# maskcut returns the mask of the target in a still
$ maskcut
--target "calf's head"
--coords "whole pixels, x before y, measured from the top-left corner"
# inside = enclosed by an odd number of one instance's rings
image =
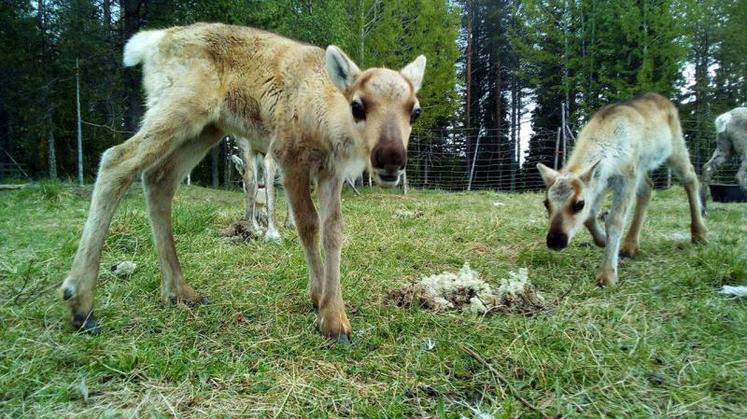
[[[421,86],[425,69],[426,59],[422,54],[399,71],[382,68],[374,68],[362,71],[338,47],[330,46],[326,50],[325,61],[326,71],[332,81],[348,100],[349,106],[348,117],[353,119],[355,128],[363,139],[370,154],[370,168],[377,183],[386,187],[396,186],[404,172],[407,161],[407,148],[413,123],[420,115],[422,111],[416,95]]]
[[[558,172],[538,162],[537,167],[547,188],[544,203],[547,210],[550,222],[549,230],[546,239],[547,246],[554,250],[560,250],[568,246],[576,232],[580,229],[591,214],[592,202],[590,182],[598,165],[598,161],[580,174],[569,172]]]

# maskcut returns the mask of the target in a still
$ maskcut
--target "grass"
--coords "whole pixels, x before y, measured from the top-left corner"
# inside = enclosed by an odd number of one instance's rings
[[[217,233],[243,213],[240,193],[184,186],[178,194],[174,217],[177,245],[187,281],[214,303],[194,308],[159,303],[159,271],[139,188],[131,189],[117,213],[105,246],[97,294],[97,313],[106,331],[98,337],[71,334],[64,307],[56,292],[75,253],[91,191],[56,182],[39,186],[0,194],[0,416],[189,416],[193,415],[310,416],[472,416],[481,411],[499,417],[540,416],[522,404],[497,375],[504,377],[518,394],[549,416],[746,417],[747,409],[747,300],[723,297],[715,292],[721,284],[747,284],[747,204],[711,204],[708,246],[690,245],[686,199],[681,188],[656,193],[644,228],[640,256],[620,262],[620,284],[612,289],[597,289],[593,276],[602,255],[584,231],[565,252],[552,252],[543,247],[546,219],[539,194],[414,192],[406,196],[374,189],[358,196],[345,192],[343,207],[347,225],[342,267],[344,293],[354,330],[352,347],[336,346],[318,335],[306,290],[306,268],[299,242],[293,231],[284,230],[282,244],[252,243],[231,246]],[[532,317],[503,313],[487,317],[399,308],[386,303],[386,292],[412,278],[460,268],[465,260],[491,282],[520,267],[528,267],[530,279],[548,300],[548,309]],[[128,279],[118,279],[107,268],[122,259],[137,262],[138,270]],[[421,218],[403,219],[393,216],[397,209],[423,210]],[[464,346],[480,355],[484,363],[465,353]]]

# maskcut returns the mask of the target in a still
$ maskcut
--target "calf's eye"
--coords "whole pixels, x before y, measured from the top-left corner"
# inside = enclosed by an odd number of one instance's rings
[[[583,200],[579,200],[574,203],[572,207],[574,213],[577,213],[583,210],[585,203]]]
[[[351,104],[351,111],[353,116],[356,121],[356,122],[367,119],[366,118],[366,114],[364,106],[362,102],[358,100],[354,100]]]
[[[411,124],[415,122],[420,116],[422,112],[422,109],[418,107],[412,110],[411,115],[410,122]]]

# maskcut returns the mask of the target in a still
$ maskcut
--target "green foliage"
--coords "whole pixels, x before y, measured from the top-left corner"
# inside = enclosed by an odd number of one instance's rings
[[[38,2],[15,0],[0,3],[0,42],[7,46],[0,53],[0,147],[10,153],[35,177],[47,173],[47,114],[51,113],[52,131],[55,135],[57,160],[61,177],[74,175],[76,168],[76,130],[75,85],[76,61],[80,67],[85,172],[89,178],[94,176],[100,154],[107,148],[126,139],[128,135],[125,121],[131,111],[130,103],[142,102],[142,98],[131,99],[140,92],[138,70],[128,70],[136,75],[128,79],[121,65],[121,52],[126,38],[124,5],[129,5],[135,28],[148,29],[190,24],[198,21],[217,22],[258,27],[318,46],[337,44],[355,58],[360,52],[360,32],[354,6],[375,6],[380,16],[369,25],[363,49],[366,57],[361,64],[363,68],[373,65],[399,69],[422,53],[428,57],[425,84],[420,96],[425,112],[416,128],[427,129],[452,118],[458,108],[455,63],[459,55],[456,39],[459,28],[458,10],[447,0],[410,0],[397,2],[326,0],[237,1],[233,0],[125,0],[44,0],[44,19],[39,21]],[[206,165],[201,165],[192,175],[197,182],[210,178]],[[41,65],[42,41],[45,45],[47,66]],[[6,162],[6,155],[0,152],[0,162]]]
[[[350,30],[353,40],[349,53],[363,68],[371,66],[384,66],[399,70],[422,53],[427,59],[426,72],[422,90],[418,95],[424,112],[414,129],[426,131],[453,118],[459,104],[455,87],[457,83],[455,64],[460,54],[456,41],[459,29],[459,10],[447,1],[418,0],[386,1],[350,1],[350,15],[352,19]],[[360,27],[369,23],[362,31]],[[360,19],[362,9],[364,20]],[[361,54],[360,45],[364,46]]]

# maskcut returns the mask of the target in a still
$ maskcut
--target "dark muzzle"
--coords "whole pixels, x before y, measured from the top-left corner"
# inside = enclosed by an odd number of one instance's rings
[[[546,241],[548,248],[555,250],[559,250],[563,249],[568,246],[568,237],[566,234],[549,232],[547,236]]]
[[[406,151],[400,141],[376,146],[372,152],[371,157],[372,166],[376,171],[379,177],[386,182],[395,181],[398,179],[401,173],[405,168],[407,160],[407,156]]]

